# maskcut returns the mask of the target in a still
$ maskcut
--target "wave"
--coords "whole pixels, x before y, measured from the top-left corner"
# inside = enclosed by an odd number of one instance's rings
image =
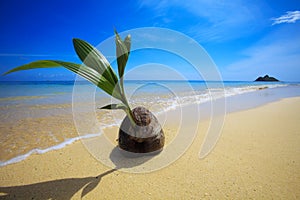
[[[63,142],[45,149],[41,149],[37,148],[33,149],[25,154],[17,156],[9,160],[0,162],[0,167],[15,163],[25,160],[28,157],[33,154],[42,154],[46,153],[50,151],[61,149],[68,145],[69,145],[79,140],[84,139],[96,137],[101,135],[99,134],[89,134],[87,135],[81,136],[73,138],[68,139]]]
[[[140,98],[132,99],[133,105],[154,105],[158,104],[161,106],[158,108],[163,108],[163,111],[157,109],[151,110],[155,115],[159,115],[171,110],[175,110],[176,108],[192,104],[199,104],[211,101],[211,99],[215,99],[233,96],[246,93],[265,89],[281,87],[288,86],[289,84],[262,84],[258,85],[252,85],[236,87],[214,88],[204,90],[194,91],[187,93],[182,92],[172,96],[164,95],[158,96],[160,97],[155,96],[144,98]],[[36,148],[31,150],[25,154],[17,156],[9,160],[5,161],[0,161],[0,167],[19,162],[24,160],[28,157],[33,154],[42,154],[46,153],[50,151],[61,149],[79,140],[84,139],[96,137],[101,135],[101,132],[96,134],[89,134],[68,139],[63,142],[45,149]],[[110,113],[102,114],[105,123],[101,123],[101,130],[112,127],[120,126],[122,119],[119,114],[118,117],[114,116],[115,117],[113,123],[111,120]]]
[[[159,99],[155,98],[149,101],[149,98],[147,102],[149,105],[159,104],[165,109],[162,111],[154,111],[154,113],[158,115],[164,113],[162,112],[178,109],[176,108],[194,104],[200,104],[208,102],[212,100],[212,99],[216,100],[216,99],[229,97],[246,93],[251,92],[267,89],[275,88],[280,87],[285,87],[289,84],[266,84],[264,85],[253,85],[249,86],[231,87],[218,88],[214,88],[198,91],[194,91],[187,93],[180,93],[176,96],[168,97],[163,97]],[[146,100],[140,99],[135,100],[135,104],[140,104]]]

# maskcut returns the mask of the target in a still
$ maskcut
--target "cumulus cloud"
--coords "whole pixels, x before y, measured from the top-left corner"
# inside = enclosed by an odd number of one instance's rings
[[[300,11],[287,11],[286,14],[281,16],[277,18],[273,18],[270,20],[275,21],[271,24],[274,25],[284,23],[294,23],[298,20],[300,19]]]

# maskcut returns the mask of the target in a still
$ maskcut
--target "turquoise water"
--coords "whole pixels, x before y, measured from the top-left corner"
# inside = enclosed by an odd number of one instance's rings
[[[54,82],[0,82],[0,119],[5,122],[25,118],[32,117],[53,116],[63,114],[72,114],[72,100],[76,94],[76,102],[79,101],[76,105],[82,106],[82,112],[85,108],[85,104],[95,103],[98,108],[114,100],[88,82],[84,81],[78,82],[74,85],[74,81],[58,81]],[[163,106],[166,110],[171,109],[177,106],[193,103],[202,103],[210,100],[212,92],[218,91],[222,93],[223,88],[225,93],[219,95],[227,97],[258,90],[262,88],[275,88],[294,85],[299,85],[298,83],[278,82],[269,83],[259,82],[231,82],[233,81],[219,82],[189,81],[125,81],[125,88],[129,100],[133,107],[140,105],[151,107],[156,104]],[[94,99],[85,99],[92,94],[96,95]],[[26,112],[29,108],[32,112]]]
[[[100,122],[102,129],[113,126],[118,126],[124,117],[124,113],[118,113],[112,117],[111,112],[96,109],[114,100],[107,95],[87,82],[60,81],[56,82],[0,82],[0,118],[1,122],[0,131],[1,142],[0,151],[0,167],[24,159],[32,153],[44,153],[50,150],[61,148],[77,140],[81,139],[78,135],[75,128],[73,118],[74,109],[83,115],[90,109],[97,114],[97,118]],[[231,81],[219,82],[189,81],[125,81],[125,87],[127,95],[132,107],[139,106],[144,106],[150,109],[155,115],[159,115],[169,110],[191,104],[198,104],[203,107],[207,107],[207,117],[209,117],[209,106],[205,106],[213,99],[217,99],[226,98],[226,107],[227,112],[231,112],[250,108],[283,98],[287,97],[300,96],[300,83],[280,82],[264,83],[266,82],[247,82],[243,81],[235,82]],[[96,133],[92,133],[84,137],[93,137]],[[74,106],[72,109],[72,102]]]
[[[233,95],[256,90],[262,87],[266,87],[270,88],[294,85],[299,85],[299,83],[281,82],[269,82],[271,83],[259,82],[233,81],[218,82],[190,81],[125,81],[125,89],[129,96],[135,97],[136,96],[149,96],[158,95],[156,96],[166,95],[173,96],[188,95],[188,92],[200,94],[208,92],[208,89],[221,89],[224,85],[227,95]],[[28,81],[26,82],[0,82],[0,98],[1,102],[0,106],[11,105],[9,104],[19,103],[32,105],[37,104],[45,104],[70,103],[72,100],[72,94],[74,87],[74,81],[56,81],[52,82],[46,81]],[[93,87],[90,83],[83,81],[81,82],[77,82],[75,87],[79,88],[83,91],[90,89],[86,89]],[[107,98],[109,97],[98,89],[96,90],[96,98]]]

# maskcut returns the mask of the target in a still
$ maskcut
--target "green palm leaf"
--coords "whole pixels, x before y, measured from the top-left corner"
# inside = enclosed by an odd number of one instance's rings
[[[129,56],[131,48],[131,35],[127,35],[124,41],[124,43],[128,51],[128,56]]]
[[[111,104],[103,107],[100,109],[123,109],[126,113],[133,124],[135,124],[130,107],[125,94],[124,90],[124,86],[123,77],[126,64],[128,60],[129,53],[131,46],[131,38],[129,34],[123,42],[115,29],[116,41],[116,47],[118,68],[119,80],[112,68],[110,64],[102,54],[94,47],[90,44],[82,40],[78,39],[73,39],[73,42],[75,50],[80,59],[84,64],[80,65],[75,63],[61,61],[51,60],[42,60],[23,65],[15,68],[3,74],[4,75],[14,72],[25,70],[40,68],[64,67],[69,70],[81,76],[103,90],[105,92],[115,98],[121,101],[124,104]]]
[[[19,71],[32,69],[41,68],[50,68],[62,66],[71,71],[81,76],[87,80],[94,84],[103,90],[110,95],[120,100],[122,99],[120,92],[119,87],[116,87],[116,91],[114,91],[115,89],[115,85],[111,84],[106,78],[93,69],[88,67],[84,66],[74,63],[61,61],[51,60],[40,60],[42,61],[38,61],[23,65],[13,69],[3,74],[4,75],[14,72]]]
[[[49,68],[61,66],[59,65],[55,62],[49,62],[49,60],[40,60],[42,61],[38,61],[23,65],[12,69],[8,71],[1,75],[6,75],[11,73],[14,72],[24,70],[26,70],[40,68]]]
[[[123,77],[125,69],[126,64],[129,56],[129,52],[125,44],[120,37],[116,30],[115,29],[116,41],[115,39],[116,45],[116,50],[117,58],[118,70],[119,78],[121,79]],[[129,36],[126,43],[130,49],[130,36]]]
[[[115,85],[118,81],[118,79],[116,75],[112,69],[109,63],[103,55],[94,47],[90,44],[80,39],[73,38],[73,44],[76,52],[79,57],[84,64],[89,67],[94,69],[95,70],[107,79],[111,84]]]

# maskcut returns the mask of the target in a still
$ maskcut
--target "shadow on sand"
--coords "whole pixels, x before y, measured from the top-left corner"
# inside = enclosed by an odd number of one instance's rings
[[[117,169],[128,168],[132,168],[136,166],[138,166],[146,162],[151,159],[157,155],[161,152],[161,150],[150,153],[134,153],[128,152],[123,150],[118,147],[115,147],[110,154],[110,160],[113,162]]]
[[[82,192],[81,197],[83,197],[95,188],[97,187],[103,177],[117,170],[118,169],[113,169],[94,177],[76,178],[72,178],[56,180],[44,182],[37,183],[28,185],[15,186],[7,187],[0,187],[0,199],[58,199],[71,199],[74,194],[78,192],[82,188],[84,188]]]
[[[26,185],[15,186],[5,187],[0,187],[0,200],[7,199],[71,199],[77,192],[83,188],[81,195],[81,198],[88,194],[90,192],[97,187],[103,177],[110,174],[119,169],[124,168],[130,168],[141,164],[147,161],[157,154],[145,155],[129,154],[121,150],[116,146],[111,153],[110,156],[111,161],[115,164],[115,168],[107,171],[95,177],[74,178],[70,178],[50,181],[37,183]]]

